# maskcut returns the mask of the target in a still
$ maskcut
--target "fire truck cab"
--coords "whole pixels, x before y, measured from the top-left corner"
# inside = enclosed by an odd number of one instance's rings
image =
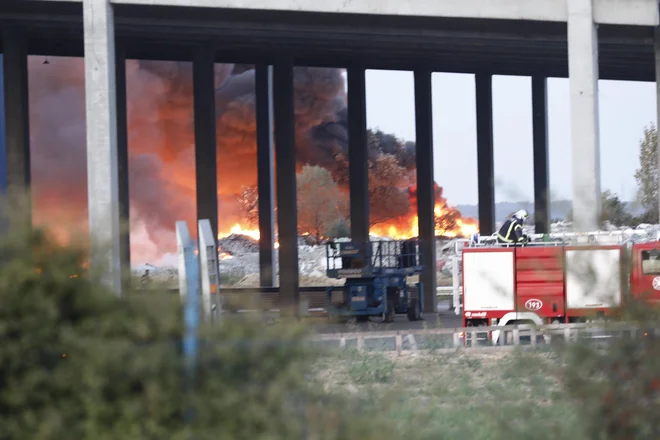
[[[636,243],[632,245],[631,265],[630,276],[630,290],[633,297],[641,297],[655,305],[660,305],[660,241],[643,243]]]
[[[613,309],[621,305],[627,297],[638,297],[644,294],[651,301],[660,303],[660,241],[622,231],[600,232],[592,233],[534,234],[526,246],[499,245],[492,237],[470,239],[462,250],[462,280],[463,290],[462,309],[464,326],[500,326],[527,323],[542,324],[579,322],[606,317]]]

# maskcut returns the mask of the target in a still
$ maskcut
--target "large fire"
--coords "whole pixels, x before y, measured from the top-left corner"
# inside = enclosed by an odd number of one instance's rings
[[[434,207],[435,225],[435,235],[446,237],[468,237],[478,232],[478,222],[472,218],[463,218],[458,210],[447,205],[446,201],[442,195],[442,188],[434,184],[436,202]],[[375,225],[370,228],[370,234],[395,239],[404,239],[417,237],[419,232],[417,215],[411,214]],[[260,233],[258,229],[248,227],[237,223],[228,230],[222,231],[217,235],[219,239],[235,235],[242,235],[259,241]],[[408,190],[408,196],[413,207],[415,207],[417,202],[415,186]],[[279,248],[279,243],[275,242],[275,248]],[[306,231],[300,235],[309,235]]]
[[[478,225],[476,220],[472,218],[463,218],[458,210],[448,205],[446,200],[443,196],[442,188],[434,183],[435,203],[434,209],[435,225],[435,236],[454,237],[461,236],[466,237],[474,234],[478,232]],[[385,236],[400,239],[415,237],[419,235],[418,218],[415,214],[410,214],[388,222],[374,226],[370,229],[370,233],[381,236]],[[416,209],[417,203],[417,188],[414,186],[408,189],[408,197],[413,208]]]
[[[392,224],[376,225],[370,229],[370,233],[380,236],[385,236],[397,239],[404,239],[418,236],[419,232],[417,216],[412,216],[403,222]],[[436,223],[435,232],[435,236],[454,237],[468,237],[478,232],[478,225],[474,219],[464,219],[460,218],[456,220],[454,228],[446,229]],[[437,204],[434,209],[436,218],[441,218],[445,216],[450,212]]]
[[[184,63],[129,60],[126,64],[128,113],[131,250],[132,264],[157,263],[166,256],[176,253],[175,221],[185,220],[194,234],[196,204],[193,108],[191,63]],[[88,237],[85,117],[84,62],[82,58],[52,58],[48,64],[43,64],[43,58],[29,57],[29,97],[32,189],[35,223],[47,226],[61,241]],[[255,219],[248,219],[236,200],[243,186],[257,181],[254,66],[224,64],[216,66],[216,80],[218,201],[220,213],[219,237],[240,234],[259,239]],[[347,188],[347,135],[346,84],[341,69],[297,67],[294,76],[294,91],[296,118],[296,156],[299,164],[310,164],[330,170],[338,186]],[[414,144],[397,139],[393,135],[379,132],[370,139],[370,162],[388,156],[381,164],[384,177],[403,176],[414,172]],[[446,236],[469,235],[477,231],[476,221],[463,217],[441,197],[441,188],[436,186],[436,234]],[[416,204],[414,190],[409,190],[410,208],[396,218],[375,222],[371,229],[372,234],[406,239],[417,235]],[[389,180],[387,184],[400,195],[405,192],[410,182]],[[386,201],[377,215],[389,210]]]
[[[388,224],[376,225],[370,228],[370,234],[383,237],[387,237],[395,239],[405,239],[415,237],[419,235],[418,222],[418,217],[414,215],[399,222]],[[460,218],[456,220],[455,227],[448,229],[444,229],[440,226],[436,225],[435,232],[435,236],[454,237],[468,237],[478,232],[478,225],[475,219],[470,218],[466,219]],[[232,235],[241,235],[249,237],[255,240],[259,240],[260,236],[259,230],[241,226],[242,225],[237,223],[228,230],[219,232],[218,237],[219,239],[228,237]],[[448,210],[436,204],[434,211],[436,217],[443,217],[447,215]],[[275,249],[279,248],[279,243],[275,242]]]

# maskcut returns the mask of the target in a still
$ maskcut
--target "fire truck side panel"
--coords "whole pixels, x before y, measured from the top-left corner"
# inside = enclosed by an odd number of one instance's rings
[[[578,316],[589,311],[606,311],[606,309],[619,306],[622,299],[621,272],[621,262],[622,246],[578,246],[565,248],[566,274],[566,298],[567,316]]]
[[[513,249],[463,249],[463,287],[464,315],[469,317],[469,312],[488,312],[490,318],[490,312],[500,312],[496,314],[501,316],[501,312],[514,311],[515,307],[515,261]],[[479,317],[486,317],[479,313]]]
[[[516,272],[517,312],[533,312],[543,318],[560,317],[564,315],[564,284],[563,261],[563,249],[559,247],[528,247],[516,249]]]
[[[630,290],[631,294],[634,298],[642,297],[647,300],[656,303],[660,303],[660,242],[649,242],[647,243],[636,243],[632,245],[632,263],[630,284],[631,288]]]

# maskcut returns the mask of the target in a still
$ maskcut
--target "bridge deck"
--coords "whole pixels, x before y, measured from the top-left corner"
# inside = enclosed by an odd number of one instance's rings
[[[363,61],[368,68],[409,70],[419,66],[429,67],[435,71],[472,73],[482,71],[506,75],[543,75],[551,77],[566,77],[568,73],[566,22],[345,14],[173,7],[120,4],[115,6],[115,31],[118,41],[127,41],[128,58],[171,60],[190,60],[194,42],[213,41],[218,49],[217,62],[253,63],[258,60],[271,62],[276,55],[286,53],[293,55],[297,65],[343,67]],[[0,25],[13,24],[28,26],[30,53],[41,55],[83,56],[82,8],[80,4],[62,1],[41,3],[9,0],[3,0],[0,5]],[[600,79],[655,81],[653,27],[609,24],[601,24],[598,29],[599,37]]]

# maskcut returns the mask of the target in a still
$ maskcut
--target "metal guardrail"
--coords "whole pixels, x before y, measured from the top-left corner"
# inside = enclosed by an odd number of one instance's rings
[[[454,292],[454,287],[450,286],[440,286],[436,288],[436,296],[452,296]],[[463,288],[461,285],[458,289],[461,294],[462,294]]]
[[[655,325],[650,328],[642,327],[633,323],[607,323],[606,325],[591,323],[561,324],[536,327],[529,325],[481,327],[420,329],[411,329],[396,331],[388,331],[318,334],[310,337],[310,341],[327,345],[333,344],[340,348],[354,346],[359,351],[395,351],[400,355],[405,351],[433,350],[439,352],[454,352],[458,350],[484,350],[513,349],[519,346],[539,347],[543,345],[564,344],[586,339],[604,341],[626,337],[660,337],[660,325]],[[497,344],[493,344],[490,336],[498,332]]]

